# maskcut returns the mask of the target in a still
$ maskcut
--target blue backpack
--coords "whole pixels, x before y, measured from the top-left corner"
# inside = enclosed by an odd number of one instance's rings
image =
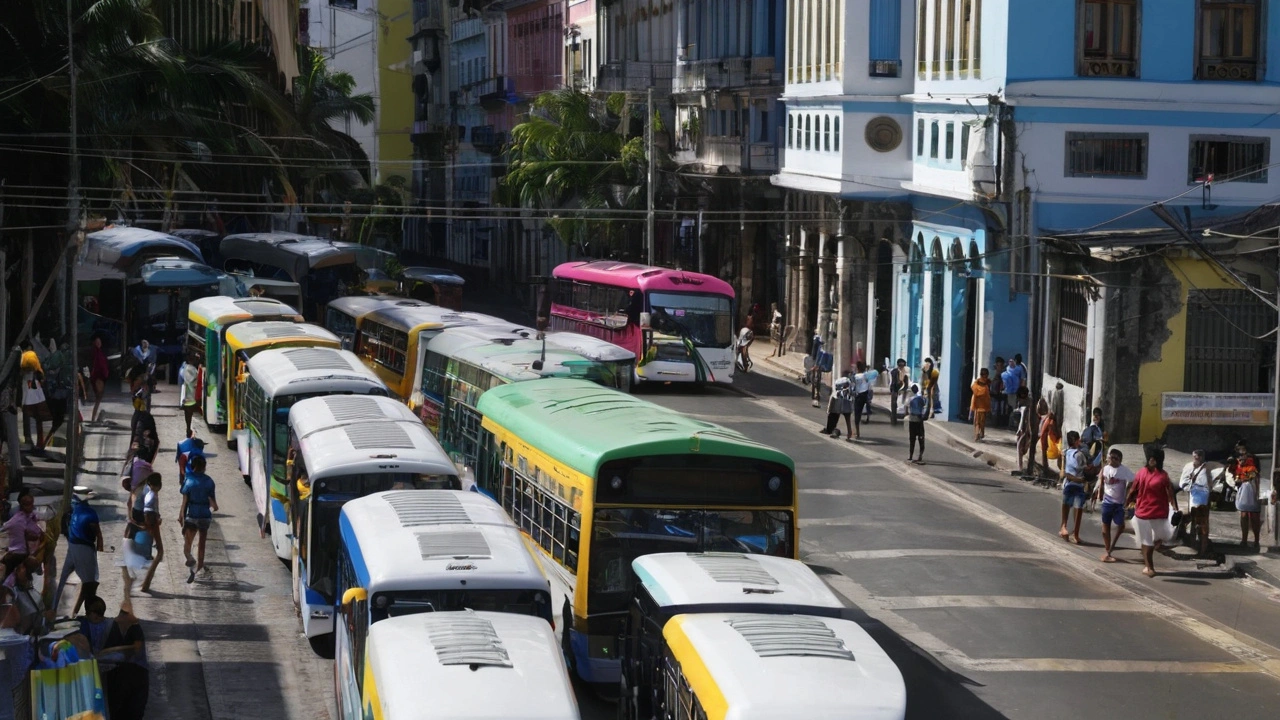
[[[817,363],[822,372],[831,372],[833,367],[833,357],[831,353],[824,351],[819,352]]]

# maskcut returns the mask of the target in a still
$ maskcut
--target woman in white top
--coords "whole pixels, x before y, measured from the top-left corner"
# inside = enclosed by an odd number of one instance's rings
[[[749,356],[749,347],[754,342],[753,320],[749,315],[737,338],[738,366],[744,373],[749,372],[753,364]]]
[[[199,407],[198,379],[200,374],[198,365],[194,354],[188,354],[179,370],[180,388],[180,404],[184,413],[186,425],[187,436],[190,436],[192,419]]]
[[[1190,527],[1199,535],[1200,555],[1207,556],[1209,549],[1210,494],[1213,481],[1208,467],[1205,463],[1205,451],[1198,449],[1192,452],[1192,460],[1184,466],[1179,483],[1182,490],[1188,492],[1190,509],[1188,517]]]

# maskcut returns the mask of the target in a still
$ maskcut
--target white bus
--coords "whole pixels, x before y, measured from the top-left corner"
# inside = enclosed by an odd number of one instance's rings
[[[292,550],[287,511],[288,492],[285,483],[289,411],[293,404],[310,397],[348,394],[385,396],[387,391],[383,383],[350,352],[331,348],[303,347],[265,350],[252,357],[246,365],[249,373],[243,397],[244,416],[249,432],[248,467],[240,467],[253,489],[261,532],[270,533],[278,558],[291,562]]]
[[[573,689],[551,629],[538,619],[502,613],[461,611],[429,613],[388,619],[371,627],[355,670],[360,681],[353,688],[338,687],[340,720],[574,720],[580,719]]]
[[[641,718],[767,720],[790,718],[866,718],[870,720],[901,720],[906,713],[906,691],[901,672],[878,644],[857,624],[844,618],[844,604],[813,571],[797,560],[770,556],[721,553],[661,553],[638,557],[631,563],[637,580],[621,644],[620,718],[635,720]]]
[[[289,499],[286,505],[292,543],[295,606],[299,610],[304,632],[319,654],[331,654],[339,540],[338,517],[345,502],[374,493],[397,489],[461,489],[457,470],[437,441],[406,406],[386,396],[332,395],[298,401],[289,411],[289,446],[286,477]]]
[[[406,490],[379,493],[350,501],[341,509],[336,595],[340,598],[345,621],[336,629],[335,670],[340,708],[360,697],[360,651],[372,625],[391,617],[418,613],[462,610],[493,611],[534,616],[552,628],[554,601],[549,583],[530,544],[498,504],[477,493],[443,490]]]

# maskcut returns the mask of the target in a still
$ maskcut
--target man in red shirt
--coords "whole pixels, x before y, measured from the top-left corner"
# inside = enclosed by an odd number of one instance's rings
[[[1149,577],[1156,576],[1153,564],[1154,551],[1159,544],[1172,538],[1172,528],[1169,519],[1169,507],[1178,508],[1174,487],[1169,477],[1161,467],[1161,458],[1154,453],[1147,457],[1146,466],[1137,473],[1127,496],[1127,501],[1136,503],[1134,527],[1136,537],[1140,542],[1144,565],[1143,574]]]

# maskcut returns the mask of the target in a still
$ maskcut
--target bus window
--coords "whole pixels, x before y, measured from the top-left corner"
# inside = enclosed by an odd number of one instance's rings
[[[732,300],[726,297],[680,293],[650,292],[648,298],[650,306],[654,312],[662,311],[682,327],[689,335],[697,347],[726,347],[733,341]]]

